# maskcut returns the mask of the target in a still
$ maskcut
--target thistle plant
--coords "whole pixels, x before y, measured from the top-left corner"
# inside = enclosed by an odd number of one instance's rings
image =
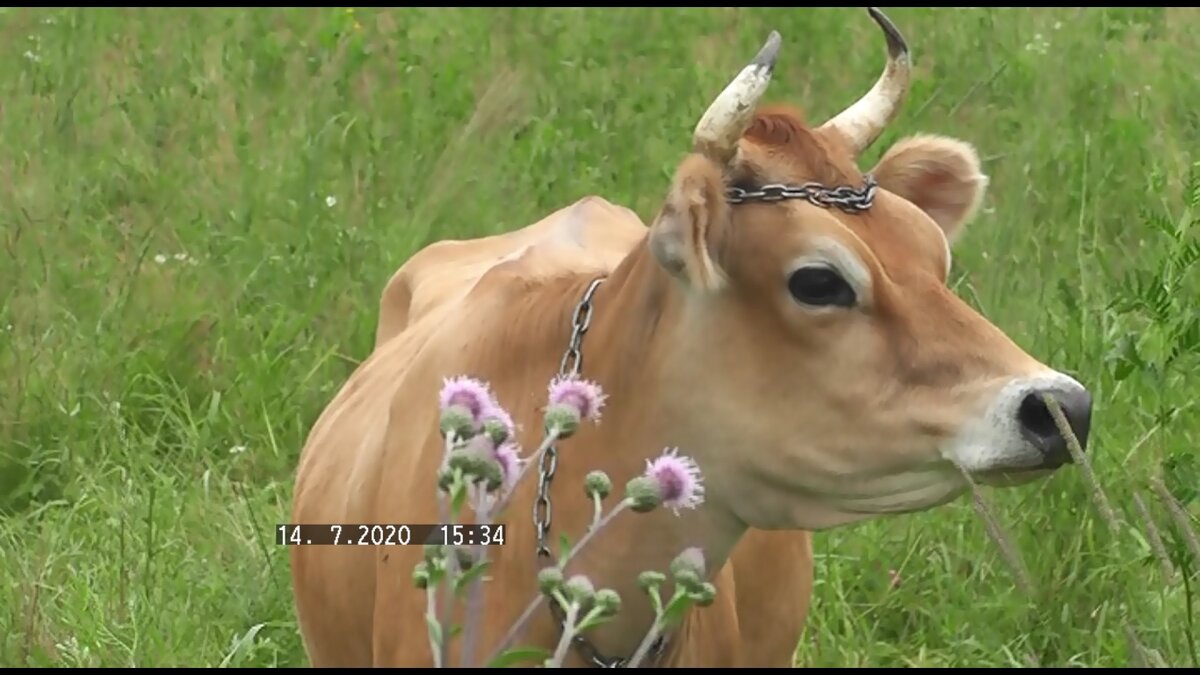
[[[489,524],[504,512],[521,480],[557,441],[572,437],[584,423],[598,423],[607,397],[598,385],[571,375],[555,377],[548,386],[541,443],[527,456],[522,456],[514,421],[484,382],[464,376],[446,379],[439,395],[441,412],[439,426],[444,442],[444,457],[437,474],[439,515],[443,523],[458,523],[464,507],[470,508],[479,524]],[[535,661],[546,667],[562,667],[573,638],[614,618],[622,607],[622,598],[611,588],[596,588],[585,575],[565,576],[566,566],[596,535],[623,513],[642,514],[664,507],[678,516],[682,510],[696,508],[704,502],[703,477],[695,461],[670,447],[646,463],[644,472],[626,483],[622,497],[606,513],[603,507],[614,491],[612,480],[602,471],[589,472],[582,490],[593,506],[593,518],[575,546],[565,546],[558,563],[540,570],[537,580],[538,591],[486,662],[496,667],[523,660]],[[426,623],[435,667],[447,667],[449,639],[460,631],[451,614],[455,597],[467,596],[459,665],[473,667],[484,576],[490,565],[486,546],[454,547],[436,544],[427,546],[425,556],[413,569],[412,581],[427,597]],[[655,641],[693,605],[708,606],[715,596],[715,587],[707,581],[703,552],[691,547],[680,553],[668,570],[674,582],[674,594],[664,601],[661,590],[668,577],[663,572],[645,571],[638,578],[639,588],[648,595],[655,612],[653,624],[630,660],[631,668],[643,663]],[[554,651],[513,646],[534,614],[547,600],[556,604],[564,617],[560,639]]]

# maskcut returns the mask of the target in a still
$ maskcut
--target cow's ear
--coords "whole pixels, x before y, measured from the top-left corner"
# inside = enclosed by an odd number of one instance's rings
[[[908,200],[928,214],[946,234],[948,240],[953,242],[976,213],[988,186],[988,177],[982,173],[980,160],[973,146],[961,140],[935,135],[914,135],[900,140],[890,147],[872,171],[881,187]]]
[[[726,198],[722,170],[713,162],[700,154],[693,154],[686,157],[678,167],[664,204],[650,228],[649,241],[651,252],[660,265],[675,277],[697,289],[712,290],[720,288],[725,282],[724,274],[716,261],[716,254],[729,230],[730,211]]]

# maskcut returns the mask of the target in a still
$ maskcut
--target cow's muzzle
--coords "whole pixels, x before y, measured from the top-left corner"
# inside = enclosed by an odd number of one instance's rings
[[[1066,420],[1071,432],[1077,440],[1080,452],[1086,450],[1090,428],[1092,408],[1092,396],[1084,387],[1073,384],[1060,384],[1034,390],[1025,395],[1016,411],[1017,420],[1022,436],[1042,453],[1043,461],[1039,468],[1053,469],[1074,461],[1067,438],[1062,432],[1045,400],[1047,396],[1054,399]]]

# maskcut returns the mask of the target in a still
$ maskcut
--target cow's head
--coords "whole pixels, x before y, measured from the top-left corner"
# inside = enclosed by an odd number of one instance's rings
[[[672,336],[667,381],[680,385],[672,392],[697,431],[685,440],[706,466],[713,487],[732,495],[740,516],[751,526],[824,528],[884,513],[908,512],[936,506],[962,493],[969,481],[1010,485],[1043,476],[1072,459],[1041,396],[1050,393],[1061,406],[1081,444],[1087,441],[1092,397],[1076,380],[1036,360],[947,288],[951,244],[977,209],[987,185],[975,150],[963,141],[929,134],[899,139],[866,176],[855,162],[896,114],[909,86],[909,50],[897,28],[874,8],[870,12],[886,37],[888,61],[880,80],[861,99],[819,127],[807,127],[794,111],[757,106],[772,74],[781,39],[773,32],[760,53],[713,102],[696,126],[693,152],[680,163],[669,193],[650,230],[650,249],[658,263],[680,282],[682,308]],[[796,188],[812,183],[840,191],[812,198],[760,199],[780,184]]]

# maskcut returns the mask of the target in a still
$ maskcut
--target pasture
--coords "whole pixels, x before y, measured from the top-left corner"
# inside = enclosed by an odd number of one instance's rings
[[[873,84],[885,57],[878,29],[861,9],[622,9],[318,10],[0,10],[0,578],[0,666],[304,666],[294,618],[285,547],[274,544],[273,525],[287,521],[295,461],[309,426],[371,345],[382,285],[407,256],[428,242],[515,229],[591,193],[653,217],[700,113],[775,28],[784,40],[768,100],[794,102],[818,123]],[[1196,209],[1200,208],[1199,11],[1184,9],[888,10],[915,52],[914,85],[902,113],[860,162],[868,168],[896,138],[918,132],[949,134],[976,144],[992,182],[983,209],[954,251],[953,287],[1032,354],[1082,380],[1096,396],[1089,456],[1103,501],[1079,466],[1015,491],[981,490],[994,521],[983,518],[968,496],[940,509],[818,534],[815,595],[806,632],[797,636],[797,666],[1121,666],[1143,662],[1198,666],[1194,614],[1200,562],[1161,494],[1197,514],[1200,381]],[[511,527],[532,526],[513,513]]]

